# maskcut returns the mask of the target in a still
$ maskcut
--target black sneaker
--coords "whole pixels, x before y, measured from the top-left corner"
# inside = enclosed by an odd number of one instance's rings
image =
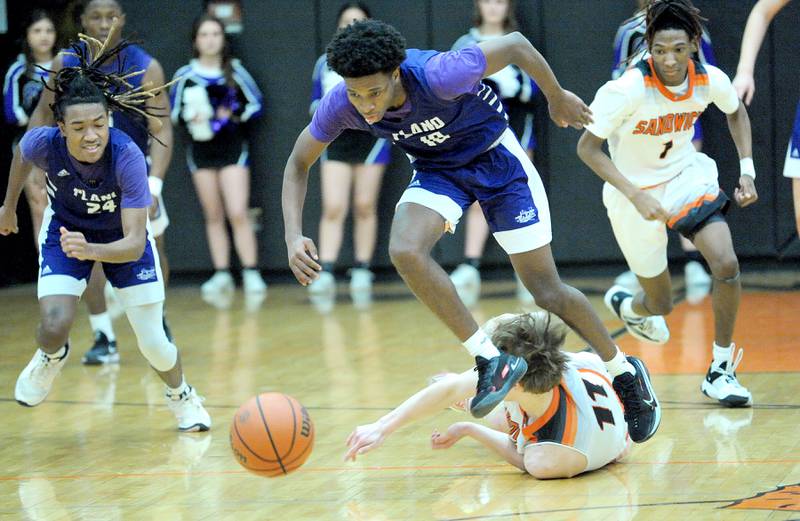
[[[119,363],[120,358],[117,349],[116,341],[109,341],[106,335],[99,331],[95,333],[95,340],[93,346],[82,356],[82,363],[86,365],[101,365],[113,363]]]
[[[166,319],[165,313],[162,317],[162,325],[169,342],[174,344],[174,339],[169,326]]]
[[[476,370],[479,374],[476,396],[470,402],[470,412],[474,417],[481,418],[485,416],[495,408],[504,398],[511,389],[527,371],[527,364],[524,359],[507,353],[501,353],[500,355],[488,360],[480,356],[476,357]]]
[[[633,442],[640,443],[645,442],[654,435],[659,426],[661,418],[661,409],[651,384],[648,371],[641,359],[631,356],[626,356],[628,362],[633,365],[636,371],[635,375],[625,372],[613,379],[613,386],[624,407],[624,416],[628,426],[628,432]]]

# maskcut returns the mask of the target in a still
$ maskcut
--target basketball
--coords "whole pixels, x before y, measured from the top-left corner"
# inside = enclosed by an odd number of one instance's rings
[[[306,461],[312,450],[314,438],[314,426],[306,409],[293,397],[281,393],[273,392],[256,395],[240,406],[235,415],[230,430],[230,443],[236,460],[245,468],[262,476],[273,477],[287,474],[297,469]]]

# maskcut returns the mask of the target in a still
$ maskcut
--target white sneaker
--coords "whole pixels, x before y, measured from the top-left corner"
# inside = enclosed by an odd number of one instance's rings
[[[535,303],[534,296],[530,292],[525,286],[518,275],[515,274],[516,284],[516,296],[518,301],[524,305],[531,305]]]
[[[621,309],[622,302],[628,298],[632,298],[632,294],[622,286],[614,285],[606,293],[604,297],[604,301],[607,307],[624,323],[626,328],[631,335],[640,340],[657,344],[665,344],[669,339],[670,333],[663,316],[656,315],[647,317],[637,318],[631,318],[623,316]]]
[[[242,272],[242,280],[244,293],[249,294],[265,294],[267,291],[267,286],[260,273],[257,269],[244,269]]]
[[[743,349],[736,350],[736,345],[732,344],[730,358],[717,364],[713,361],[701,386],[701,391],[707,396],[718,401],[723,405],[729,407],[750,407],[753,402],[751,392],[738,382],[735,371],[743,357]]]
[[[614,279],[614,285],[621,286],[627,290],[632,294],[636,293],[642,289],[637,276],[631,270],[623,272]]]
[[[691,304],[698,304],[710,293],[712,282],[711,278],[700,263],[696,261],[690,261],[685,266],[684,272],[685,276],[686,296],[687,302]]]
[[[104,287],[104,294],[107,310],[112,319],[115,320],[124,314],[125,310],[121,302],[117,297],[116,292],[111,283],[107,281]]]
[[[178,429],[183,432],[193,432],[208,431],[211,426],[211,418],[205,409],[202,404],[205,399],[197,395],[195,389],[189,385],[189,391],[181,398],[176,400],[166,396],[168,406],[175,416],[178,421]]]
[[[63,367],[70,351],[68,344],[65,353],[61,358],[53,359],[41,350],[37,349],[32,359],[18,377],[15,388],[15,398],[18,403],[24,406],[33,407],[44,401],[52,387],[52,383]]]
[[[481,282],[480,274],[478,269],[468,264],[460,264],[450,275],[450,279],[455,287],[459,297],[466,307],[473,307],[477,302],[480,296]]]
[[[218,271],[208,280],[201,285],[201,292],[205,297],[227,292],[233,292],[235,289],[235,284],[232,275],[227,271]]]
[[[308,287],[309,294],[312,296],[331,296],[335,295],[336,289],[336,283],[333,273],[326,271],[321,271],[317,279],[311,282],[311,283]]]
[[[350,293],[371,292],[372,288],[372,282],[374,279],[374,274],[369,269],[363,268],[354,268],[349,271],[351,276],[350,283]]]

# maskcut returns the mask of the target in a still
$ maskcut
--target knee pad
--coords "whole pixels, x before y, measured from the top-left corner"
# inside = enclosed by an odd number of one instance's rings
[[[148,361],[153,368],[160,372],[164,372],[173,368],[177,361],[178,352],[176,346],[169,341],[164,333],[162,339],[145,342],[139,339],[139,348],[143,355]]]

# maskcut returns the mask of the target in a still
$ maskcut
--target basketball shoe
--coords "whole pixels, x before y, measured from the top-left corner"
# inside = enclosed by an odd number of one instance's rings
[[[178,429],[182,432],[193,432],[208,431],[211,426],[211,418],[205,409],[202,404],[204,398],[198,396],[194,388],[188,385],[188,390],[183,393],[177,398],[172,398],[168,393],[166,397],[168,406],[175,416],[178,421]]]
[[[613,381],[613,386],[623,405],[625,419],[628,426],[629,435],[634,442],[639,443],[646,441],[654,435],[660,425],[661,415],[661,409],[651,383],[648,370],[641,360],[632,356],[626,356],[627,361],[636,369],[636,374],[625,372],[615,377]]]
[[[267,284],[263,279],[258,269],[242,269],[242,278],[243,290],[245,294],[267,294]]]
[[[117,347],[116,341],[109,341],[107,337],[103,332],[97,331],[95,335],[94,343],[90,349],[84,354],[81,361],[85,365],[101,365],[113,363],[119,363],[120,359]]]
[[[481,280],[480,273],[477,268],[465,263],[459,265],[450,275],[450,279],[455,287],[459,297],[466,307],[473,307],[477,302],[480,296],[481,286]]]
[[[743,356],[743,349],[739,349],[735,356],[736,346],[732,344],[729,358],[725,360],[713,360],[704,380],[701,385],[701,391],[707,396],[718,401],[723,405],[729,407],[750,407],[753,402],[751,392],[739,383],[735,371]]]
[[[633,298],[632,294],[622,286],[614,285],[605,293],[604,300],[607,307],[619,318],[623,321],[628,332],[636,338],[643,341],[659,344],[665,344],[669,339],[669,330],[663,317],[658,315],[638,318],[627,317],[622,312],[622,303],[629,298]]]
[[[520,357],[501,352],[499,356],[489,359],[480,356],[476,357],[476,370],[478,374],[478,382],[476,395],[470,402],[470,413],[477,418],[482,418],[492,411],[504,398],[511,389],[524,375],[527,370],[527,362]]]
[[[230,272],[226,271],[217,271],[214,275],[201,285],[201,292],[204,297],[212,297],[221,293],[227,293],[235,291],[235,282]]]
[[[52,357],[41,350],[37,349],[32,359],[18,377],[15,387],[15,399],[22,406],[33,407],[44,401],[52,387],[52,383],[63,367],[69,354],[69,346],[67,342],[64,354],[57,358]]]

